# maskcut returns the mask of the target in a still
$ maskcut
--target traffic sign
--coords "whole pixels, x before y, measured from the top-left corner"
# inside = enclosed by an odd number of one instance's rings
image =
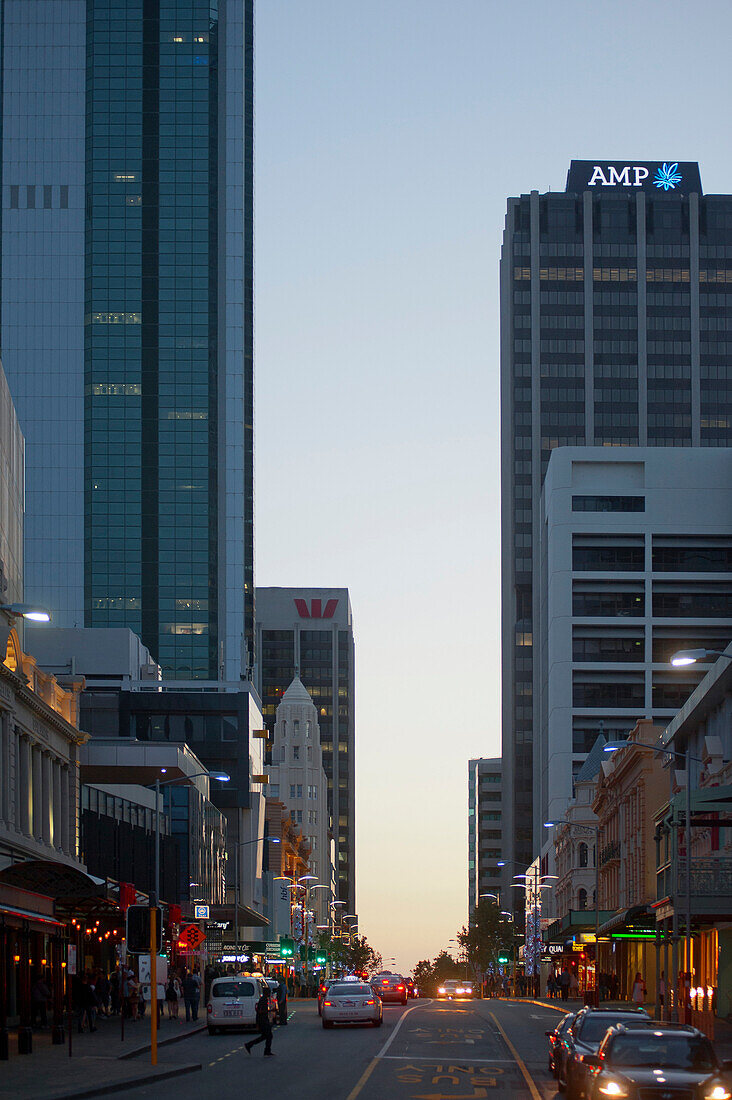
[[[206,938],[205,934],[195,923],[181,928],[178,940],[179,946],[193,950],[199,948]]]
[[[194,905],[194,918],[197,920],[201,919],[208,920],[210,911],[209,906],[201,904],[201,905]]]

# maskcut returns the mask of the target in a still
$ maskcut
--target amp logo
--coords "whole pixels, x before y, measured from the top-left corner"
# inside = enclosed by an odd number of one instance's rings
[[[323,608],[323,601],[319,598],[313,598],[310,602],[310,607],[305,599],[297,598],[294,601],[299,617],[307,619],[332,619],[339,601],[333,598],[327,600]]]
[[[619,170],[614,165],[609,165],[604,169],[600,165],[595,165],[592,175],[588,183],[589,188],[597,185],[608,186],[641,187],[650,172],[646,166],[625,166]]]

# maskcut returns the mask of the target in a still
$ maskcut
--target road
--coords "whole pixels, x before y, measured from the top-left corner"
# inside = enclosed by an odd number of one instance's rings
[[[385,1005],[382,1029],[354,1027],[323,1030],[314,1002],[294,1002],[288,1027],[275,1029],[273,1048],[276,1057],[264,1059],[262,1044],[249,1055],[243,1048],[251,1033],[208,1036],[206,1032],[161,1051],[161,1062],[201,1062],[203,1070],[162,1084],[115,1092],[115,1100],[138,1100],[159,1095],[163,1088],[178,1100],[246,1096],[248,1100],[321,1100],[325,1096],[337,1100],[555,1100],[556,1088],[547,1070],[547,1042],[544,1031],[561,1017],[559,1012],[536,1005],[493,1000],[460,1003],[417,1000],[405,1007]]]

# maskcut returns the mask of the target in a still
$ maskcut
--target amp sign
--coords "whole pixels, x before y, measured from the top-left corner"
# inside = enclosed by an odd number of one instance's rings
[[[611,190],[648,191],[658,196],[684,195],[693,192],[701,194],[702,190],[698,163],[668,160],[656,162],[611,162],[571,161],[567,180],[567,192],[581,193],[587,190],[607,191]]]

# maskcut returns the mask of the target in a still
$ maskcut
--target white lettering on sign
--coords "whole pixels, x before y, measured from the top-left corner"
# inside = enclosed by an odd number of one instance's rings
[[[620,171],[613,166],[607,166],[607,176],[600,165],[595,165],[587,187],[595,186],[599,183],[603,186],[631,186],[640,187],[649,174],[648,169],[643,166],[624,166]],[[631,171],[634,175],[631,183]]]

